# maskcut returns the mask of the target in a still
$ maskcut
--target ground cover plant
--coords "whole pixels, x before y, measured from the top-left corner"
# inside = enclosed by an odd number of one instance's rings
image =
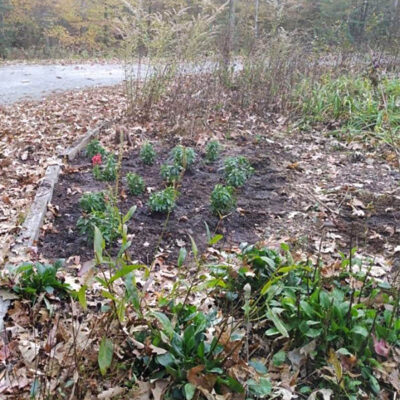
[[[220,216],[226,215],[234,209],[236,202],[234,191],[234,188],[230,186],[216,185],[211,194],[211,199],[210,197],[211,204],[211,208],[214,213]]]
[[[154,193],[150,196],[148,204],[151,211],[166,214],[171,212],[174,208],[176,203],[176,199],[178,195],[177,190],[173,187],[169,187],[165,189]]]

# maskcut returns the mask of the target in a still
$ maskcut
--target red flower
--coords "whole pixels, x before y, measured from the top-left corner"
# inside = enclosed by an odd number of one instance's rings
[[[100,153],[92,157],[92,164],[94,165],[98,165],[102,164],[102,157]]]

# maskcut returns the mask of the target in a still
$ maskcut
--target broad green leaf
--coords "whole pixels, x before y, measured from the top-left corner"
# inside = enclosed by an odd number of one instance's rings
[[[186,258],[187,254],[186,248],[182,247],[181,247],[179,251],[178,262],[177,260],[177,265],[179,268],[182,267],[183,264]]]
[[[254,360],[250,360],[249,363],[259,374],[266,374],[268,371],[265,365],[260,361]]]
[[[184,391],[186,400],[192,400],[194,396],[196,391],[196,387],[190,383],[187,383],[184,387]]]
[[[286,357],[286,352],[282,350],[276,353],[275,353],[272,359],[273,361],[273,365],[278,367],[278,366],[282,365],[285,361]]]
[[[102,342],[101,340],[98,356],[98,362],[101,374],[104,376],[106,374],[107,370],[111,365],[113,354],[113,344],[111,340],[107,338],[103,337]]]
[[[159,364],[165,367],[173,365],[176,363],[176,360],[174,356],[170,353],[168,353],[161,355],[157,356],[157,358],[156,359]]]
[[[219,234],[218,234],[214,236],[210,239],[209,238],[208,245],[210,245],[211,246],[217,243],[221,240],[223,239],[223,235]]]
[[[105,247],[105,242],[103,238],[102,234],[96,225],[94,228],[94,250],[96,258],[96,262],[98,265],[102,263],[103,259],[103,251]]]
[[[123,267],[112,276],[109,282],[110,283],[112,283],[118,279],[127,275],[133,271],[144,267],[143,265],[139,264],[134,264],[132,265],[127,265]]]
[[[171,322],[166,315],[160,312],[152,312],[152,315],[161,323],[162,327],[168,335],[171,340],[174,334],[174,330],[172,325]]]
[[[198,254],[198,249],[196,244],[192,236],[189,235],[191,241],[192,249],[193,254],[194,258],[197,258]]]
[[[256,380],[251,379],[247,381],[247,385],[250,393],[258,397],[259,398],[264,398],[270,394],[272,390],[272,386],[270,382],[267,378],[261,377],[260,376],[259,382],[255,381]]]
[[[87,285],[83,285],[79,290],[77,293],[78,300],[82,308],[85,310],[87,309],[87,304],[86,295]]]
[[[365,327],[358,325],[357,325],[352,328],[351,332],[362,336],[365,337],[369,336],[368,335],[368,331]]]
[[[129,221],[135,212],[137,208],[136,206],[132,206],[127,213],[123,218],[123,224],[124,224]]]
[[[289,336],[288,332],[284,324],[276,314],[268,307],[266,315],[274,324],[276,328],[280,333],[283,336],[288,338]]]

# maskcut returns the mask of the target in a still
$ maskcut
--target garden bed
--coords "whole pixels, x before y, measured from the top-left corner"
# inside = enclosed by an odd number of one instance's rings
[[[205,163],[201,149],[196,149],[197,155],[195,164],[186,172],[178,189],[180,194],[164,230],[166,215],[150,212],[147,203],[151,192],[165,188],[165,184],[160,175],[160,166],[168,160],[172,144],[160,142],[154,145],[157,153],[157,160],[152,166],[144,165],[140,159],[139,148],[126,153],[123,159],[121,176],[125,177],[128,172],[133,172],[143,177],[146,187],[145,193],[138,196],[131,196],[128,192],[125,179],[122,179],[122,195],[118,205],[122,212],[127,212],[134,204],[138,208],[128,224],[128,232],[132,241],[130,251],[132,258],[148,264],[159,253],[171,263],[176,262],[180,247],[189,245],[191,235],[201,250],[205,249],[207,244],[206,223],[212,233],[222,234],[224,238],[218,245],[230,247],[245,242],[254,242],[264,238],[265,229],[273,216],[287,212],[287,193],[283,190],[287,180],[271,161],[270,156],[277,150],[263,142],[256,146],[249,146],[230,143],[224,147],[219,160],[212,164]],[[46,259],[65,258],[78,255],[84,260],[91,259],[93,255],[92,245],[85,237],[78,234],[76,224],[81,214],[79,200],[84,192],[95,192],[107,189],[108,184],[94,179],[90,160],[82,155],[65,170],[56,188],[52,202],[58,209],[58,216],[42,238],[41,252]],[[222,220],[210,210],[210,195],[215,185],[223,182],[223,161],[227,156],[245,155],[255,169],[254,174],[245,185],[237,190],[237,200],[236,209]]]

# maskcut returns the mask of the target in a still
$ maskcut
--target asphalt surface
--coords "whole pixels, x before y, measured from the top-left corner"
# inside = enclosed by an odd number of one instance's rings
[[[105,86],[114,85],[122,82],[124,78],[124,71],[122,65],[112,64],[89,64],[67,65],[27,65],[19,64],[0,67],[0,104],[9,104],[26,99],[40,99],[51,93],[88,87]]]

